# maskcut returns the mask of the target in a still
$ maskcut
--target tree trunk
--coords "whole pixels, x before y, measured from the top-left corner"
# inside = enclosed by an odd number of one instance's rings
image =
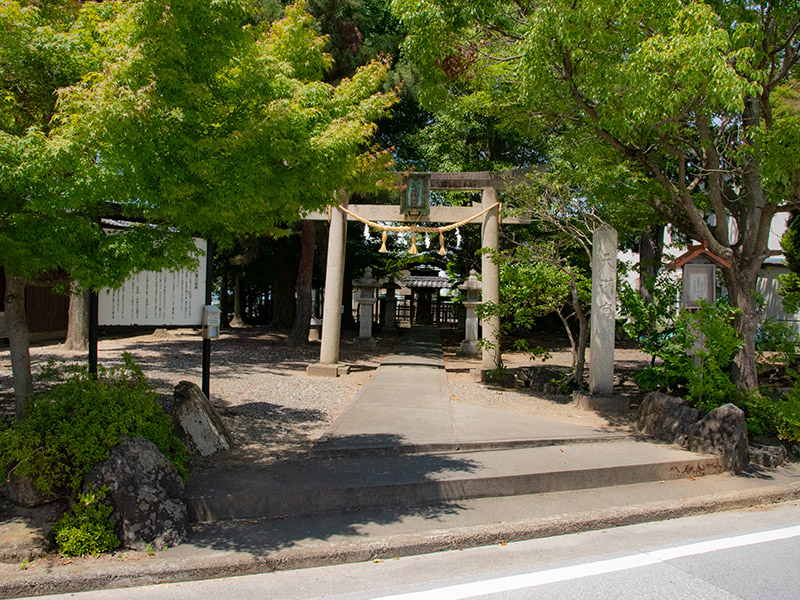
[[[732,366],[732,379],[741,390],[752,390],[758,388],[756,340],[757,327],[761,320],[761,312],[757,301],[752,292],[755,288],[758,272],[739,275],[732,273],[725,269],[724,274],[732,305],[741,310],[736,319],[735,324],[742,339],[743,345],[735,357]]]
[[[230,327],[229,310],[229,302],[228,295],[229,291],[228,284],[228,273],[223,273],[221,277],[220,286],[220,299],[221,321],[221,327]]]
[[[234,281],[234,291],[233,308],[234,316],[229,325],[234,328],[244,327],[245,324],[242,318],[242,284],[240,276],[236,274]]]
[[[663,225],[651,227],[642,234],[639,246],[639,292],[645,304],[650,304],[653,299],[652,293],[653,283],[657,277],[658,271],[661,265],[663,245],[663,240],[665,227]]]
[[[572,357],[572,368],[574,373],[577,363],[577,344],[574,336],[568,321],[568,316],[564,316],[560,310],[556,310],[556,313],[561,320],[567,334],[568,339],[570,346]]]
[[[312,283],[315,248],[315,229],[313,221],[303,220],[301,224],[301,252],[295,289],[296,293],[296,308],[294,325],[286,341],[287,345],[298,345],[307,343],[312,313]]]
[[[754,153],[743,152],[742,189],[741,195],[747,198],[747,209],[738,222],[740,236],[734,256],[733,266],[722,270],[733,306],[742,311],[735,321],[743,343],[742,347],[734,359],[732,379],[740,389],[755,391],[758,387],[756,342],[756,331],[762,315],[754,294],[759,274],[764,261],[769,255],[768,247],[771,224],[777,205],[768,201],[762,185],[762,177]],[[745,109],[743,113],[743,123],[745,127],[745,137],[748,144],[752,142],[753,133],[758,131],[761,124],[760,99],[756,97],[745,98]]]
[[[276,241],[276,260],[279,265],[276,269],[273,293],[274,301],[274,310],[272,322],[272,328],[285,330],[291,328],[295,320],[295,288],[297,276],[297,265],[295,253],[292,247],[292,241],[288,238],[283,238]]]
[[[89,291],[77,292],[73,283],[73,288],[70,298],[68,316],[68,329],[66,338],[62,348],[66,350],[79,351],[88,351],[89,323]]]
[[[9,340],[15,398],[15,411],[18,418],[22,416],[24,402],[31,395],[33,390],[29,344],[29,335],[26,318],[25,305],[25,279],[6,272],[5,280],[6,284],[4,301],[5,305],[5,314]]]
[[[577,280],[573,272],[570,271],[570,291],[573,309],[579,324],[578,332],[577,349],[575,359],[575,367],[574,371],[575,383],[578,390],[584,389],[584,382],[585,360],[588,337],[588,321],[579,301]]]
[[[577,359],[575,369],[576,388],[580,390],[584,389],[584,377],[586,357],[586,351],[588,339],[588,321],[581,310],[578,315],[579,327],[578,342]]]

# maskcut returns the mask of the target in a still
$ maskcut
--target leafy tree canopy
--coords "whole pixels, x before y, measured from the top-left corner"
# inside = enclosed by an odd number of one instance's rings
[[[507,122],[536,127],[558,136],[559,156],[585,178],[578,182],[589,194],[612,193],[620,205],[614,212],[623,216],[630,200],[644,201],[684,233],[707,244],[710,250],[732,264],[723,273],[733,304],[742,310],[736,322],[745,342],[736,362],[736,375],[745,387],[755,387],[755,328],[759,310],[751,294],[763,260],[771,254],[767,245],[771,221],[776,211],[796,207],[800,201],[800,155],[796,141],[800,128],[796,112],[779,103],[800,55],[800,1],[744,2],[737,0],[597,0],[577,3],[560,0],[545,3],[394,0],[392,5],[410,33],[405,50],[424,78],[422,97],[427,107],[446,102],[483,104],[503,113]]]
[[[128,229],[124,235],[107,235],[98,225],[100,202],[94,156],[83,155],[80,161],[65,160],[63,128],[57,122],[62,109],[58,92],[78,83],[89,73],[100,70],[105,59],[115,51],[114,35],[110,26],[116,15],[116,4],[83,4],[70,0],[51,0],[47,2],[4,2],[0,9],[0,79],[3,95],[0,105],[0,267],[33,280],[46,272],[63,269],[85,285],[116,284],[133,268],[146,268],[164,263],[178,265],[186,263],[190,240],[185,236],[165,235],[165,228],[139,226]]]
[[[246,0],[188,1],[143,0],[125,5],[116,22],[127,51],[104,64],[104,72],[85,79],[63,96],[66,116],[60,121],[84,147],[96,148],[101,170],[115,185],[107,187],[126,208],[229,244],[234,235],[266,234],[297,218],[302,210],[315,210],[331,202],[335,190],[374,186],[387,156],[364,151],[374,129],[374,123],[396,100],[393,92],[376,93],[387,71],[386,61],[372,61],[335,87],[321,80],[332,62],[324,51],[325,39],[314,32],[313,20],[300,3],[287,7],[283,19],[257,22],[254,4]]]
[[[511,122],[527,121],[549,131],[569,133],[558,154],[591,160],[596,175],[587,174],[583,181],[597,183],[605,168],[614,168],[614,179],[628,185],[650,178],[663,187],[660,194],[649,194],[653,204],[676,223],[710,233],[703,210],[727,209],[736,219],[745,218],[746,201],[734,191],[735,181],[711,170],[714,163],[738,176],[755,154],[759,161],[768,197],[773,203],[796,202],[800,155],[778,153],[797,132],[797,123],[786,123],[785,114],[773,112],[769,94],[780,87],[797,63],[797,23],[800,6],[797,1],[765,3],[633,0],[620,3],[612,1],[527,3],[479,2],[418,2],[414,0],[395,0],[393,5],[410,32],[405,50],[425,77],[422,98],[430,105],[445,102],[491,105]],[[761,105],[755,121],[744,122],[746,105],[752,97]],[[740,124],[753,127],[745,136]]]
[[[280,19],[269,20],[277,5],[251,0],[121,0],[98,3],[75,0],[5,0],[0,8],[0,264],[6,271],[6,307],[18,412],[31,387],[24,305],[24,282],[61,269],[82,287],[119,286],[132,271],[186,266],[196,253],[190,235],[200,235],[230,245],[236,237],[279,233],[281,226],[333,201],[335,190],[371,188],[381,184],[389,155],[367,148],[378,120],[397,99],[393,91],[378,92],[388,69],[388,59],[371,61],[334,86],[322,80],[333,62],[303,3],[289,5]],[[107,219],[112,202],[122,219],[143,219],[146,223],[109,231]]]

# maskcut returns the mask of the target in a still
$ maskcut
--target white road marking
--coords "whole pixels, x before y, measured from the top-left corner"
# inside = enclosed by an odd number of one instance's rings
[[[530,573],[450,586],[424,591],[381,597],[374,600],[459,600],[549,584],[627,570],[661,563],[670,560],[723,550],[776,541],[800,536],[800,526],[791,527],[685,545],[612,559]]]
[[[722,550],[781,540],[800,536],[800,525],[780,529],[713,540],[650,552],[648,554],[664,561]]]

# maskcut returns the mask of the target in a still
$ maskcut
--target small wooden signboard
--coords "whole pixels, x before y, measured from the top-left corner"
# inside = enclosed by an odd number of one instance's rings
[[[716,299],[716,268],[722,266],[731,266],[728,262],[709,251],[705,243],[690,246],[688,251],[667,265],[668,269],[673,270],[682,267],[682,299],[681,303],[683,308],[694,309],[699,308],[700,302],[713,303]]]

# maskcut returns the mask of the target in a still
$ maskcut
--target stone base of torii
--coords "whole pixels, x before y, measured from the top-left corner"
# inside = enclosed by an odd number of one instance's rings
[[[482,202],[469,207],[431,206],[428,216],[410,216],[401,214],[399,207],[390,205],[349,205],[347,194],[341,192],[336,198],[339,205],[369,221],[422,225],[433,223],[449,224],[462,222],[488,209],[481,221],[481,247],[494,251],[498,250],[500,213],[497,203],[498,191],[519,180],[530,171],[455,173],[431,173],[430,190],[482,191]],[[348,215],[334,206],[327,212],[312,213],[304,218],[312,220],[329,220],[329,231],[320,357],[319,363],[307,366],[307,375],[336,377],[349,371],[349,366],[339,363],[339,357],[346,239]],[[483,337],[487,342],[482,349],[482,371],[492,370],[501,367],[499,336],[500,326],[499,317],[493,316],[483,320]],[[496,304],[500,302],[499,283],[499,269],[492,259],[490,251],[482,254],[482,301]],[[531,220],[526,217],[503,218],[504,224],[527,224]]]

